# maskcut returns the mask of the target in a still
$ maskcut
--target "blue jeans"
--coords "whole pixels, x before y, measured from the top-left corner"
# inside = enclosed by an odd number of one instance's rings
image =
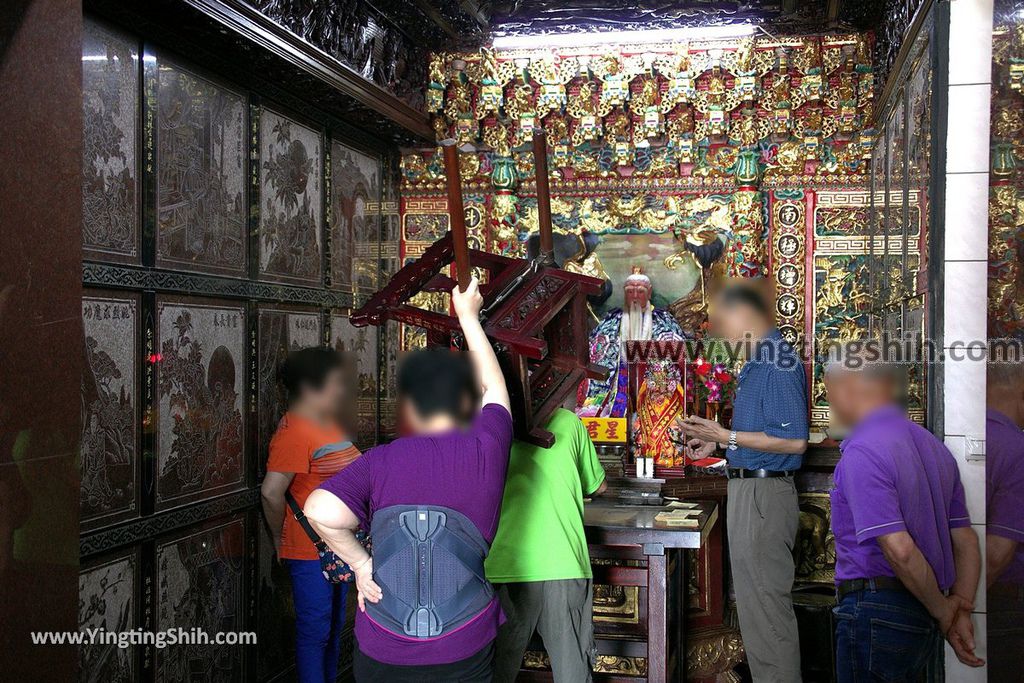
[[[921,603],[908,592],[893,590],[866,590],[845,595],[834,610],[837,620],[837,679],[839,683],[862,683],[870,681],[917,683],[923,679],[937,642],[938,630],[936,623]]]
[[[345,603],[348,584],[332,584],[327,582],[322,573],[319,560],[286,560],[290,572],[296,617],[296,664],[299,683],[332,683],[336,682],[340,651],[342,630],[345,619]]]

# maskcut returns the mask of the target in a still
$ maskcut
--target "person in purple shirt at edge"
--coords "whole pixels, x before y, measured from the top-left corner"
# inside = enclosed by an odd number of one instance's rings
[[[397,377],[402,424],[411,434],[370,450],[311,494],[303,510],[327,543],[354,570],[359,609],[355,623],[356,649],[353,668],[356,681],[491,681],[495,636],[503,616],[496,595],[485,609],[454,630],[432,638],[404,637],[382,627],[367,614],[367,603],[379,603],[384,593],[374,578],[373,560],[352,534],[359,527],[370,530],[375,512],[398,506],[438,506],[467,517],[488,545],[493,541],[498,523],[513,431],[508,391],[498,362],[478,319],[482,300],[475,278],[465,292],[452,291],[452,301],[474,364],[448,350],[426,349],[407,355]],[[482,390],[482,406],[475,418],[473,405]]]
[[[997,349],[993,349],[988,366],[987,381],[986,460],[986,575],[987,583],[989,676],[992,681],[1019,680],[1024,670],[1024,430],[1024,363],[1017,361],[1008,362],[1002,359]]]
[[[900,375],[896,365],[881,361],[881,350],[875,342],[850,342],[826,365],[825,382],[831,409],[838,422],[849,429],[834,476],[831,519],[836,548],[837,620],[837,672],[840,683],[874,680],[915,682],[925,671],[941,635],[950,643],[960,660],[971,667],[984,664],[975,656],[971,612],[980,574],[979,538],[971,527],[957,463],[942,441],[909,419],[895,401]]]

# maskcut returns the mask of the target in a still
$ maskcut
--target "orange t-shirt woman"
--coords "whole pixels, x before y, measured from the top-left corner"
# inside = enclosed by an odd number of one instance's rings
[[[324,578],[315,546],[287,506],[286,493],[290,494],[301,508],[310,493],[324,481],[356,459],[360,453],[346,436],[337,421],[345,397],[343,360],[337,352],[325,347],[310,347],[291,353],[280,368],[279,379],[287,395],[288,411],[281,420],[270,444],[266,475],[261,488],[264,513],[279,556],[289,567],[296,615],[296,649],[297,671],[300,683],[333,683],[336,678],[341,632],[344,622],[347,584],[331,584]]]

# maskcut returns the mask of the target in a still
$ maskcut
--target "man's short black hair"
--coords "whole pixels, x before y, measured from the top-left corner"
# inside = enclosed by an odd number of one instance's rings
[[[770,316],[768,304],[762,292],[756,287],[748,284],[738,283],[732,283],[725,286],[718,294],[719,303],[722,307],[729,308],[740,305],[752,308],[765,318]]]
[[[343,368],[344,362],[340,353],[328,347],[314,346],[297,350],[289,354],[281,364],[278,370],[278,380],[284,392],[288,404],[297,399],[305,388],[319,390],[323,387],[327,377],[332,371]]]
[[[445,348],[433,347],[412,351],[403,360],[398,371],[397,382],[400,398],[408,400],[421,418],[429,418],[440,413],[461,421],[471,417],[466,411],[476,405],[479,390],[473,369],[466,355]]]

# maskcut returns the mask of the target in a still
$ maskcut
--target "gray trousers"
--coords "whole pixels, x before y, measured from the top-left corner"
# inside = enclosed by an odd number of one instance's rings
[[[741,634],[754,683],[797,683],[801,682],[798,630],[791,597],[795,567],[792,553],[798,528],[799,512],[797,493],[792,477],[757,479],[733,479],[728,482],[727,529],[732,574]]]
[[[511,683],[516,679],[525,651],[535,630],[539,633],[551,663],[554,682],[581,683],[590,681],[596,654],[593,631],[593,603],[592,582],[588,579],[559,580],[518,583],[496,584],[502,608],[508,620],[499,629],[496,643],[494,683]]]

